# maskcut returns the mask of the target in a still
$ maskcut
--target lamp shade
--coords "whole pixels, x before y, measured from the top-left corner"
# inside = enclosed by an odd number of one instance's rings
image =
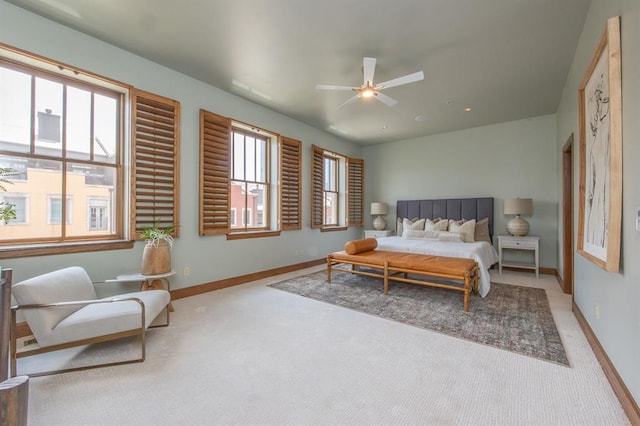
[[[504,209],[504,215],[523,215],[532,214],[533,210],[532,198],[516,198],[514,199],[509,199],[505,200]]]
[[[386,215],[388,212],[388,207],[386,203],[380,202],[375,202],[371,204],[371,208],[370,209],[371,215]]]

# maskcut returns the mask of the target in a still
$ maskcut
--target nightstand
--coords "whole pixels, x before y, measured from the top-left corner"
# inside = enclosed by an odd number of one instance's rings
[[[539,237],[531,236],[518,237],[507,235],[498,235],[498,242],[499,268],[499,272],[501,275],[503,266],[525,269],[529,269],[534,270],[538,279],[539,274]],[[534,252],[534,263],[508,261],[503,261],[503,249],[518,250],[529,250]]]
[[[393,230],[365,230],[364,233],[365,238],[379,238],[388,237],[392,236],[393,232]]]

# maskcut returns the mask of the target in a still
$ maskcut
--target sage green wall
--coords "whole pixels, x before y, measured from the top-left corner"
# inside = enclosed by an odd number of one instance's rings
[[[87,36],[4,2],[0,0],[0,42],[90,71],[181,102],[180,201],[180,238],[175,242],[172,256],[174,268],[180,273],[171,281],[174,289],[322,258],[328,253],[342,247],[346,241],[362,236],[362,228],[355,228],[342,232],[321,232],[310,229],[310,165],[311,143],[345,155],[361,158],[362,148],[284,116],[149,61],[133,54]],[[303,141],[303,229],[299,231],[285,231],[278,237],[228,241],[225,236],[199,237],[198,232],[198,194],[199,108],[237,119]],[[14,279],[19,280],[61,267],[73,265],[83,265],[94,279],[99,280],[113,277],[120,272],[139,269],[142,255],[142,242],[138,242],[133,249],[4,260],[0,262],[1,266],[15,268]],[[182,273],[184,266],[190,266],[190,275],[185,277]]]
[[[390,230],[395,228],[395,204],[397,200],[485,196],[494,197],[494,235],[506,234],[506,223],[511,217],[505,217],[502,213],[505,198],[533,198],[534,208],[533,215],[526,217],[530,224],[530,235],[540,236],[540,266],[553,268],[557,266],[557,183],[558,176],[555,154],[556,124],[555,114],[539,117],[458,131],[391,143],[367,146],[363,151],[366,167],[366,205],[376,200],[389,203],[390,211],[386,217]],[[505,257],[531,256],[523,253],[505,253]]]
[[[558,126],[556,156],[561,159],[562,148],[570,134],[574,134],[574,241],[577,246],[579,157],[578,88],[602,34],[608,18],[621,15],[622,103],[623,145],[623,188],[621,268],[619,273],[606,272],[576,253],[573,257],[574,275],[574,300],[636,401],[640,403],[640,369],[638,365],[640,345],[640,233],[635,230],[636,209],[640,208],[640,130],[639,126],[640,108],[640,55],[638,50],[640,37],[640,3],[636,0],[593,0],[574,57],[558,112]],[[558,180],[557,186],[559,194],[562,183]],[[598,306],[599,316],[595,313]],[[558,174],[561,166],[559,162]]]

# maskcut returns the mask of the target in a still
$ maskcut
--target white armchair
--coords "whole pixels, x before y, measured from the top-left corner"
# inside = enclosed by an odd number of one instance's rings
[[[141,358],[28,374],[32,376],[36,376],[136,362],[143,362],[145,358],[146,330],[162,311],[166,310],[166,322],[159,326],[169,326],[169,310],[170,294],[165,290],[153,290],[136,292],[98,299],[92,281],[84,269],[76,266],[47,273],[15,284],[12,288],[17,305],[12,307],[11,376],[17,375],[17,359],[24,357],[52,351],[139,335],[141,342]],[[18,351],[16,340],[16,314],[21,311],[37,342],[37,348]]]

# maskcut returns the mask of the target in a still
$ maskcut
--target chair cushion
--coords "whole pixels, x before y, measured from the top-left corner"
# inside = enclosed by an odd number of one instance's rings
[[[51,332],[40,338],[36,337],[40,346],[43,347],[111,334],[140,328],[141,312],[140,304],[135,301],[123,301],[119,302],[90,304],[83,307],[60,321]],[[144,326],[146,329],[170,301],[170,296],[167,290],[149,290],[108,297],[99,300],[125,299],[131,297],[139,298],[145,306],[145,322]]]
[[[13,294],[18,305],[43,304],[63,302],[77,300],[93,300],[97,299],[93,283],[84,269],[76,266],[54,271],[14,284],[12,288]],[[27,309],[21,311],[38,342],[62,320],[82,308],[82,304],[63,308],[53,308],[33,310]]]

